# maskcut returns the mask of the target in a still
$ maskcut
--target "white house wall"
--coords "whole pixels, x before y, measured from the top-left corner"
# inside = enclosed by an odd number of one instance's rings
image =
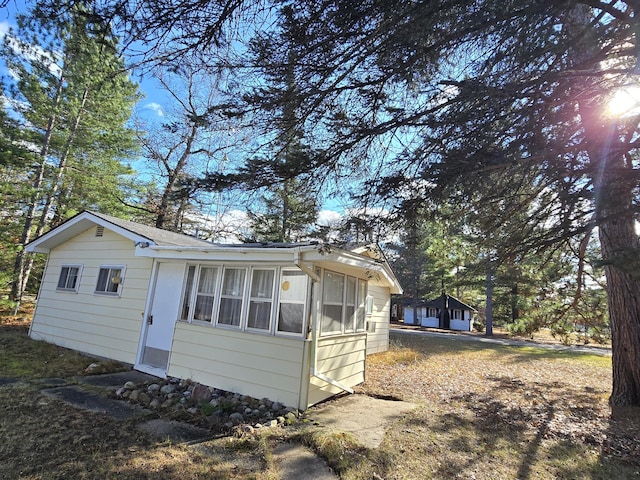
[[[44,274],[30,331],[30,338],[45,341],[93,355],[109,358],[128,363],[135,363],[152,262],[151,259],[135,257],[133,242],[105,229],[102,237],[94,236],[97,228],[93,227],[50,251],[46,270]],[[122,265],[126,267],[120,297],[94,294],[100,265]],[[82,265],[78,293],[56,291],[62,265]]]
[[[315,370],[320,373],[348,387],[356,386],[364,381],[366,349],[366,335],[361,334],[322,337],[318,339]],[[342,389],[319,378],[311,376],[309,386],[308,407],[343,391]]]
[[[385,287],[374,285],[370,283],[368,287],[368,295],[373,296],[373,310],[372,314],[367,316],[367,320],[369,323],[366,352],[368,355],[388,350],[389,346],[389,335],[390,319],[391,299],[389,289]]]
[[[259,398],[265,397],[291,407],[302,408],[306,407],[298,405],[302,385],[304,357],[309,343],[300,338],[290,338],[279,336],[263,335],[177,321],[169,364],[168,375],[192,380],[207,385]]]

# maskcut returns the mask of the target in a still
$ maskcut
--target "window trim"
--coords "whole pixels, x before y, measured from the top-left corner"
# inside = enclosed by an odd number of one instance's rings
[[[107,264],[105,265],[101,265],[99,266],[96,278],[96,284],[94,290],[94,295],[113,297],[120,297],[122,293],[122,290],[125,279],[126,269],[126,265],[113,265]],[[105,290],[98,290],[98,283],[100,279],[100,273],[104,270],[109,270],[109,275],[107,278],[107,284],[105,284]],[[111,270],[120,270],[119,282],[115,283],[111,281]],[[117,284],[117,291],[113,292],[106,290],[110,284]]]
[[[83,264],[62,264],[60,267],[60,271],[56,285],[56,291],[60,292],[73,293],[78,293],[83,269]],[[62,275],[63,269],[68,269],[75,268],[79,271],[77,271],[75,286],[72,288],[59,286]],[[68,272],[64,283],[66,284],[69,278]]]

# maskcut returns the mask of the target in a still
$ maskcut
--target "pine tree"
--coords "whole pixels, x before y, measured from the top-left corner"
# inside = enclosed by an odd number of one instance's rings
[[[419,181],[427,183],[430,199],[455,200],[457,184],[481,180],[486,197],[509,199],[512,190],[492,188],[490,172],[509,176],[514,165],[529,169],[536,178],[537,198],[520,203],[526,216],[520,230],[512,229],[514,250],[536,249],[541,252],[572,239],[580,239],[597,225],[602,262],[605,266],[613,350],[612,406],[640,405],[640,277],[640,243],[635,228],[638,183],[637,144],[638,115],[632,110],[618,119],[607,114],[606,104],[616,91],[635,86],[638,67],[637,6],[634,1],[546,2],[480,0],[476,2],[449,0],[417,2],[411,0],[356,2],[341,0],[295,3],[292,19],[301,40],[297,53],[296,102],[310,138],[318,138],[323,150],[307,168],[325,174],[336,169],[348,171],[351,164],[376,163],[382,166],[377,184],[362,187],[391,199],[401,197]],[[153,26],[156,38],[186,19],[192,23],[185,31],[193,37],[181,37],[180,52],[223,41],[232,17],[255,2],[206,2],[210,20],[198,15],[197,1],[180,3],[181,17],[162,18],[177,2],[168,1],[139,13],[140,27]],[[271,27],[260,34],[269,44],[276,65],[287,45]],[[258,107],[277,108],[280,96],[266,90],[263,98],[252,97]],[[253,171],[266,180],[272,173],[266,163],[264,172]]]
[[[65,15],[54,17],[42,16],[37,8],[18,18],[18,29],[5,37],[2,54],[17,80],[9,89],[14,111],[22,120],[23,135],[28,136],[37,151],[35,164],[27,172],[31,189],[24,201],[20,245],[25,245],[35,236],[41,235],[53,221],[60,221],[84,208],[109,208],[112,212],[121,206],[122,186],[133,171],[121,162],[134,151],[133,133],[126,125],[137,96],[137,87],[128,79],[118,50],[116,38],[105,24],[91,22],[83,5],[77,5]],[[12,298],[19,300],[26,287],[34,260],[20,248],[15,260]]]

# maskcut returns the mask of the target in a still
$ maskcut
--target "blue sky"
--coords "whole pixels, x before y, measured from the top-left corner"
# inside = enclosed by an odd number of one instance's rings
[[[161,89],[156,81],[150,77],[141,77],[133,73],[133,79],[138,82],[144,97],[136,107],[136,115],[143,120],[151,123],[162,122],[166,117],[171,106],[169,95]],[[26,11],[27,2],[23,0],[9,0],[8,6],[0,10],[0,37],[1,39],[11,26],[15,26],[15,16]],[[319,220],[320,224],[329,224],[338,220],[345,210],[342,199],[336,196],[325,200]],[[0,75],[7,76],[9,72],[0,59]],[[137,162],[133,162],[135,167]]]

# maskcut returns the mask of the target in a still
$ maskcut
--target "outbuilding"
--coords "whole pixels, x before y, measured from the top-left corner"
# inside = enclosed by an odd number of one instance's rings
[[[390,294],[401,293],[400,285],[378,247],[371,245],[352,250],[337,248],[319,242],[222,245],[112,217],[86,210],[28,244],[27,251],[48,254],[29,337],[94,355],[132,364],[135,369],[161,377],[176,377],[259,398],[265,397],[302,410],[364,381],[367,355],[388,349],[389,335]]]
[[[431,301],[407,299],[404,301],[403,312],[404,323],[412,325],[461,331],[471,331],[473,327],[474,316],[477,311],[471,306],[448,294],[444,294]],[[416,314],[414,317],[414,310]]]

